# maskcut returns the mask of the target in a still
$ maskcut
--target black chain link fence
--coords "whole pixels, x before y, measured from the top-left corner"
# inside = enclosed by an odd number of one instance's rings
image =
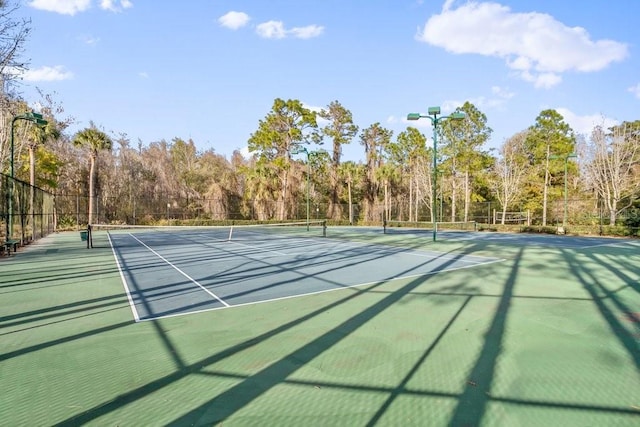
[[[19,241],[20,245],[23,245],[43,237],[55,231],[56,227],[55,200],[53,194],[6,175],[0,173],[0,243],[11,241]]]

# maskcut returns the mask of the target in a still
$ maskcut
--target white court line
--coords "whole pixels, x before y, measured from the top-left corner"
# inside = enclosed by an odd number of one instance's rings
[[[496,234],[488,233],[487,236],[479,233],[462,238],[457,238],[451,239],[456,241],[469,240],[481,240],[493,242],[505,242],[523,246],[531,246],[538,247],[540,246],[557,248],[562,249],[586,249],[605,246],[614,246],[627,243],[628,242],[613,241],[602,243],[588,245],[576,244],[571,242],[571,236],[563,237],[561,238],[567,238],[568,242],[554,242],[551,244],[539,240],[546,238],[550,239],[561,236],[547,235],[535,236],[541,238],[536,241],[532,242],[526,240],[526,235]],[[592,238],[596,239],[598,237],[577,236],[578,239],[588,239]]]
[[[335,246],[358,247],[372,247],[379,248],[382,250],[390,250],[396,253],[401,253],[413,256],[429,258],[434,258],[446,260],[452,260],[461,259],[457,256],[449,255],[445,253],[431,250],[423,250],[399,247],[387,244],[358,242],[346,242],[336,239],[331,241],[337,245]],[[494,260],[501,261],[505,260],[493,257],[463,254],[463,258],[475,258],[480,261],[467,261],[470,262],[476,262],[480,264],[485,263],[481,260],[491,260],[488,262],[493,262]],[[327,241],[326,245],[333,244],[328,242]],[[319,243],[317,246],[323,245],[323,243]]]
[[[177,271],[199,287],[204,291],[215,299],[221,302],[225,307],[229,307],[230,305],[213,293],[190,276],[179,268],[173,264],[157,252],[151,248],[135,236],[129,232],[129,235],[162,260]]]
[[[585,248],[585,249],[597,247],[608,246],[612,246],[625,245],[633,242],[630,242],[613,241],[611,242],[603,243],[591,245],[582,246],[578,247],[581,249]]]
[[[139,322],[140,320],[139,316],[134,304],[133,299],[130,293],[128,284],[124,275],[123,270],[117,256],[111,237],[108,232],[107,235],[117,267],[119,271],[123,284],[133,315],[136,322]]]
[[[400,276],[389,279],[385,279],[352,285],[347,285],[330,289],[323,290],[269,299],[250,302],[231,305],[226,307],[219,307],[186,312],[142,319],[141,322],[174,317],[189,315],[230,308],[240,307],[291,299],[300,297],[345,290],[352,288],[367,286],[393,281],[433,275],[441,273],[477,267],[479,264],[467,265],[448,269],[432,271],[425,273],[416,274],[404,276]],[[490,264],[505,261],[504,259],[494,259],[483,264]]]

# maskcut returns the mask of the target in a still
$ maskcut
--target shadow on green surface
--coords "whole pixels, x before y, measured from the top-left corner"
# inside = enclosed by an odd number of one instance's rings
[[[620,320],[621,319],[634,313],[633,309],[625,304],[617,295],[600,282],[595,271],[591,271],[584,263],[580,263],[573,257],[564,250],[563,255],[570,267],[574,277],[578,279],[583,287],[591,297],[597,309],[612,331],[633,360],[637,369],[640,370],[640,346],[638,343],[638,338],[628,330]],[[616,275],[628,284],[632,282],[630,277],[622,273],[610,263],[606,263],[596,260],[591,254],[590,258]],[[640,333],[640,323],[636,322],[629,322],[636,331]],[[606,305],[609,300],[613,308]],[[632,286],[634,290],[638,290],[636,286]]]
[[[489,398],[489,394],[494,377],[497,360],[502,348],[507,317],[514,293],[514,288],[518,274],[519,265],[525,249],[521,249],[515,260],[505,284],[492,322],[485,336],[485,341],[480,354],[474,366],[468,376],[469,380],[465,389],[459,399],[454,413],[449,424],[454,426],[473,425],[478,424],[483,418]]]
[[[511,249],[512,264],[501,285],[503,291],[484,295],[479,288],[460,285],[444,287],[433,292],[417,292],[417,296],[428,298],[440,295],[461,297],[454,303],[459,305],[437,334],[395,386],[374,386],[366,384],[353,384],[340,380],[334,382],[321,380],[310,382],[290,378],[296,371],[337,345],[368,322],[416,291],[423,283],[435,283],[437,275],[425,275],[410,280],[391,293],[379,288],[387,282],[376,283],[359,289],[351,288],[349,294],[333,302],[263,333],[191,363],[181,357],[177,347],[164,330],[162,320],[149,321],[173,360],[176,370],[134,389],[126,390],[113,398],[61,421],[58,425],[77,425],[99,421],[99,418],[140,400],[191,375],[236,379],[238,383],[196,407],[186,408],[184,414],[172,420],[169,425],[208,425],[225,422],[280,383],[358,392],[372,392],[385,396],[378,408],[369,408],[369,425],[383,423],[385,415],[397,399],[403,396],[437,397],[455,400],[455,406],[450,415],[449,424],[455,426],[478,425],[485,421],[489,403],[502,403],[526,407],[605,413],[632,417],[640,415],[639,411],[629,407],[581,404],[569,401],[563,402],[493,396],[489,392],[495,379],[497,361],[501,353],[507,320],[515,298],[553,299],[582,301],[591,300],[617,338],[639,367],[640,350],[633,334],[620,320],[621,315],[634,310],[599,281],[596,270],[592,271],[577,259],[577,253],[571,249],[558,251],[569,267],[567,271],[587,293],[586,297],[535,295],[520,295],[515,292],[516,283],[522,269],[521,262],[527,249]],[[418,389],[406,387],[474,298],[487,296],[498,299],[498,304],[484,338],[484,342],[467,376],[469,381],[460,394],[429,390],[428,386]],[[368,293],[380,293],[379,300],[332,329],[313,339],[254,374],[247,375],[211,369],[216,363],[229,358],[290,330],[327,312]],[[59,344],[132,325],[133,321],[117,323],[0,355],[0,361]],[[454,255],[446,263],[453,263],[464,254],[488,250],[486,245],[470,243],[442,255]],[[638,290],[633,278],[616,267],[613,259],[607,262],[593,259],[602,264],[633,289]],[[87,300],[95,306],[109,307],[114,296],[109,297]],[[73,309],[75,304],[65,304],[48,310],[72,309],[65,312],[82,313],[82,308]],[[32,311],[30,315],[43,315],[43,320],[57,316],[46,309]],[[11,315],[9,319],[19,321],[20,315]]]
[[[178,419],[174,420],[170,425],[192,425],[221,422],[273,387],[283,382],[290,375],[306,363],[312,360],[339,342],[351,333],[393,304],[416,287],[434,276],[416,278],[397,291],[387,296],[367,309],[357,314],[340,325],[303,346],[288,356],[283,358],[235,386],[215,397],[205,404],[193,409]],[[76,425],[86,423],[148,395],[189,375],[201,372],[204,368],[249,348],[286,331],[331,309],[346,303],[371,289],[381,286],[383,282],[370,285],[365,289],[352,289],[353,293],[339,300],[283,325],[273,330],[192,364],[139,388],[119,396],[113,400],[62,422],[57,425]],[[460,255],[452,257],[447,263],[453,263]]]

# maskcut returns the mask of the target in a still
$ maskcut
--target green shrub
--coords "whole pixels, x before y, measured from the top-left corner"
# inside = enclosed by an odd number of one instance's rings
[[[636,208],[632,208],[634,209],[630,209],[625,220],[624,219],[624,224],[627,229],[627,235],[634,236],[638,236],[638,232],[640,231],[640,209]]]

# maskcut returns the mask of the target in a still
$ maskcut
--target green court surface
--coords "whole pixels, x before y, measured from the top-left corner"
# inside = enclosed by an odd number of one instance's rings
[[[9,257],[0,257],[0,426],[80,425],[117,426],[193,425],[270,426],[640,426],[640,241],[595,239],[593,244],[564,235],[562,239],[497,238],[495,234],[441,234],[435,243],[429,234],[400,233],[385,235],[374,230],[329,228],[327,240],[358,243],[361,254],[368,244],[441,254],[435,258],[452,259],[468,256],[496,258],[502,261],[372,282],[337,290],[139,322],[135,321],[121,272],[106,238],[99,237],[95,248],[88,251],[76,232],[53,234]],[[136,268],[152,270],[143,261]]]

